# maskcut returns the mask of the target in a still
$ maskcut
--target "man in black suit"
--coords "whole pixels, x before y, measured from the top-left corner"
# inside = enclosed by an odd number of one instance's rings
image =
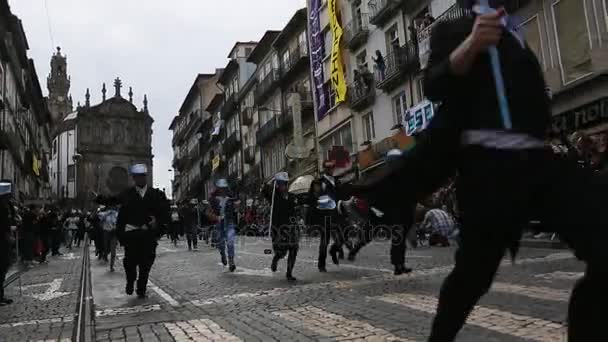
[[[498,267],[506,251],[515,252],[525,226],[531,217],[539,217],[548,227],[552,227],[587,265],[585,275],[576,285],[571,298],[568,319],[569,341],[593,341],[603,334],[602,325],[608,301],[605,291],[608,286],[608,228],[608,220],[602,200],[608,192],[608,183],[600,179],[589,170],[579,168],[575,163],[555,156],[544,143],[551,119],[550,101],[545,91],[545,82],[538,60],[517,31],[510,28],[507,13],[515,2],[504,0],[491,0],[495,13],[481,15],[467,14],[458,19],[436,23],[431,36],[429,62],[425,72],[425,93],[430,101],[442,103],[426,134],[398,165],[356,190],[373,198],[390,197],[392,193],[409,193],[405,202],[413,203],[431,193],[457,170],[457,192],[459,206],[462,212],[461,244],[456,254],[455,267],[442,285],[437,311],[429,341],[453,341],[480,297],[489,290]],[[507,99],[511,114],[512,129],[503,128],[488,49],[496,45],[500,58]],[[460,0],[461,5],[470,12],[473,0]]]
[[[148,186],[147,181],[147,165],[139,164],[133,166],[131,170],[135,186],[123,193],[120,198],[122,205],[119,211],[116,230],[119,241],[125,247],[125,256],[123,262],[126,275],[126,293],[129,295],[133,294],[135,282],[137,279],[137,287],[136,291],[139,298],[145,298],[148,279],[150,271],[155,259],[157,242],[162,233],[160,228],[169,222],[169,203],[162,191]],[[139,267],[139,274],[136,272]]]

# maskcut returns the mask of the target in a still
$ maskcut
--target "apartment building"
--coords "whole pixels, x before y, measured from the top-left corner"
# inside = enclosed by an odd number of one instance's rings
[[[267,31],[250,57],[250,61],[258,66],[254,76],[253,113],[257,115],[258,127],[254,126],[255,134],[255,143],[260,149],[261,179],[268,180],[277,172],[283,170],[288,172],[292,178],[307,174],[316,174],[317,170],[315,148],[315,124],[311,94],[309,49],[308,48],[306,9],[299,9],[280,32]],[[247,136],[253,143],[253,132]]]
[[[204,157],[201,151],[200,142],[203,137],[202,132],[208,130],[212,115],[207,110],[208,105],[216,95],[220,93],[220,89],[216,85],[223,69],[217,69],[215,73],[203,74],[198,74],[183,102],[169,129],[173,131],[173,138],[172,143],[174,154],[173,166],[174,170],[174,178],[172,184],[173,200],[180,201],[200,196],[203,192],[204,186],[203,177]]]
[[[22,200],[31,200],[48,199],[51,195],[49,182],[48,163],[48,156],[50,152],[50,136],[51,120],[34,65],[33,60],[28,58],[27,53],[29,48],[26,36],[20,19],[12,14],[9,6],[6,1],[0,1],[0,112],[1,116],[0,133],[0,179],[10,180],[13,184],[15,198]]]

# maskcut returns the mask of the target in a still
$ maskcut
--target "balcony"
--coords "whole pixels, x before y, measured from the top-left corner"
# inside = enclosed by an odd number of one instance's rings
[[[262,144],[268,141],[275,135],[278,128],[277,125],[277,121],[275,116],[273,116],[269,121],[262,125],[256,133],[256,140],[258,144]]]
[[[307,70],[309,69],[302,68],[309,64],[308,49],[306,45],[301,45],[297,44],[299,45],[293,49],[289,50],[289,57],[286,61],[284,60],[282,64],[281,75],[283,83],[289,83],[298,72]]]
[[[223,144],[223,153],[226,155],[231,155],[235,153],[238,149],[240,146],[240,135],[238,131],[234,131],[231,135],[227,137]]]
[[[369,17],[367,13],[361,13],[360,16],[354,19],[346,26],[345,33],[345,40],[350,50],[353,51],[357,49],[363,45],[367,40],[369,36]]]
[[[376,87],[385,91],[386,92],[390,92],[405,81],[405,75],[408,73],[414,73],[420,71],[420,61],[417,46],[412,42],[408,42],[408,43],[392,51],[385,58],[385,66],[384,70],[376,69],[375,76]]]
[[[292,110],[286,110],[276,117],[278,122],[278,130],[282,131],[291,128],[293,125],[293,114]]]
[[[246,107],[242,110],[241,115],[241,121],[243,126],[248,126],[252,125],[253,121],[253,117],[254,109],[251,107]]]
[[[430,52],[430,36],[433,29],[437,23],[445,21],[458,19],[469,15],[471,10],[464,9],[457,4],[455,4],[438,17],[432,24],[426,27],[419,29],[417,36],[419,51],[420,56],[424,56],[421,62],[421,66],[422,68],[426,67],[426,60]]]
[[[397,14],[397,11],[404,1],[402,0],[370,0],[368,3],[368,7],[370,11],[370,17],[369,19],[370,23],[376,26],[381,27]]]
[[[280,79],[280,74],[278,69],[273,69],[264,79],[260,81],[255,91],[255,100],[256,104],[260,105],[268,99],[272,92],[277,88],[279,79]]]
[[[373,84],[373,75],[369,72],[361,75],[363,81],[352,83],[349,87],[348,91],[349,97],[349,102],[350,108],[356,111],[361,111],[373,104],[375,100],[376,90]]]
[[[249,146],[245,148],[244,153],[244,161],[246,164],[253,165],[255,162],[255,156],[256,152],[255,150],[255,146]]]
[[[237,109],[236,94],[231,94],[225,98],[225,101],[223,106],[221,110],[221,115],[222,119],[226,120],[234,114],[236,109]]]

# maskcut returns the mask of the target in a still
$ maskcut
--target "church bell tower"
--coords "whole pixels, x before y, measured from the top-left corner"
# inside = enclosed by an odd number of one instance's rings
[[[58,122],[68,113],[72,112],[72,98],[68,95],[70,87],[70,78],[67,73],[67,57],[61,54],[61,48],[57,46],[57,52],[51,57],[51,70],[50,74],[47,78],[47,87],[49,92],[48,101],[48,105],[51,116],[54,123]]]

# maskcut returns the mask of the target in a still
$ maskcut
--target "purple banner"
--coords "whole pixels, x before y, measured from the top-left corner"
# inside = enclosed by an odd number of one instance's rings
[[[310,16],[309,21],[310,31],[310,54],[313,77],[313,84],[315,103],[317,110],[317,121],[323,119],[327,113],[328,109],[328,99],[327,94],[324,90],[324,73],[323,69],[324,47],[324,41],[323,34],[321,30],[320,20],[321,4],[321,0],[310,0],[311,4],[310,9]]]

